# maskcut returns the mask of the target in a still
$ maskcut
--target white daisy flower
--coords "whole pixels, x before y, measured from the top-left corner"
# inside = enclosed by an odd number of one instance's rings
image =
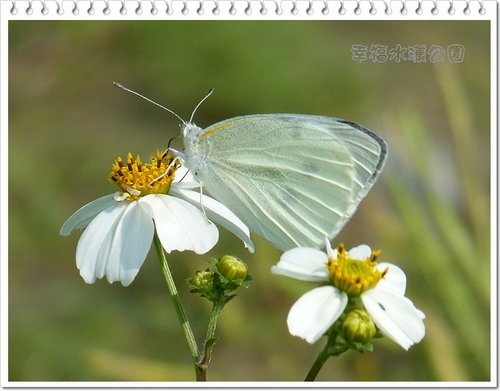
[[[272,267],[271,272],[306,281],[327,282],[328,284],[314,289],[304,294],[292,307],[288,315],[287,322],[290,333],[304,339],[311,344],[319,340],[343,313],[346,308],[349,298],[360,297],[361,301],[378,329],[385,335],[407,350],[415,343],[419,342],[425,336],[424,314],[414,306],[412,302],[404,296],[406,285],[406,276],[400,268],[388,263],[377,263],[378,251],[372,252],[367,245],[360,245],[347,252],[341,244],[338,249],[332,250],[330,243],[326,241],[327,253],[311,248],[294,248],[283,253],[278,264]]]
[[[101,197],[80,208],[63,225],[59,234],[66,236],[76,229],[85,229],[77,245],[76,262],[81,275],[88,284],[105,276],[109,282],[120,281],[123,286],[128,286],[134,279],[143,263],[150,248],[155,230],[162,245],[166,252],[190,250],[198,254],[203,254],[210,250],[218,241],[218,230],[212,221],[222,225],[241,239],[252,253],[254,249],[248,229],[242,221],[224,205],[211,198],[191,189],[199,187],[198,183],[188,179],[188,171],[180,168],[179,160],[172,155],[157,152],[156,156],[152,156],[151,163],[143,164],[138,156],[134,161],[131,153],[128,154],[126,163],[120,157],[114,162],[109,178],[118,185],[121,191]]]

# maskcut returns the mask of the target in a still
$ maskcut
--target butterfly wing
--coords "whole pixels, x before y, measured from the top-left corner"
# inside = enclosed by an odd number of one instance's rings
[[[227,206],[243,220],[251,230],[283,250],[298,246],[323,247],[324,237],[333,238],[353,214],[361,200],[372,186],[384,163],[387,154],[385,142],[369,130],[350,122],[328,117],[290,114],[271,114],[238,117],[220,122],[204,130],[197,139],[194,153],[202,164],[198,165],[196,173],[204,188],[215,198]]]

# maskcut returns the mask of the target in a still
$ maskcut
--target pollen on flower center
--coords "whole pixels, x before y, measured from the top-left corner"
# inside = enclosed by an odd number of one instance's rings
[[[354,259],[350,258],[349,254],[345,249],[342,243],[337,247],[337,259],[329,258],[327,264],[330,280],[333,285],[350,296],[358,296],[362,293],[376,286],[379,280],[385,275],[386,271],[380,271],[375,268],[380,251],[372,251],[371,256],[363,260]]]
[[[133,200],[148,194],[167,194],[174,179],[175,172],[181,165],[178,159],[174,155],[157,151],[156,155],[151,156],[151,163],[142,163],[139,156],[134,159],[132,154],[128,152],[126,162],[119,156],[113,164],[108,177],[124,192],[128,193]]]

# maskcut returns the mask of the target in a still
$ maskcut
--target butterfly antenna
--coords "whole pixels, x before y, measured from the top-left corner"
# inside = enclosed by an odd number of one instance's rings
[[[162,105],[138,93],[132,90],[117,82],[113,82],[113,85],[117,87],[135,95],[159,107],[174,115],[176,117],[186,126],[186,122],[178,115],[173,111]]]
[[[207,93],[204,98],[200,101],[194,109],[190,118],[189,123],[192,123],[192,121],[197,110],[204,101],[214,92],[214,88],[211,88]]]

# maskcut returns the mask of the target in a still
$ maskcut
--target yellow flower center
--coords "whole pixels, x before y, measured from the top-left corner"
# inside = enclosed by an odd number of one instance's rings
[[[162,153],[157,151],[156,155],[151,157],[151,163],[142,163],[139,156],[133,159],[133,155],[129,152],[125,163],[120,155],[113,164],[109,176],[110,180],[117,184],[120,189],[130,195],[129,199],[137,199],[148,194],[164,194],[168,193],[171,184],[175,176],[175,172],[181,165],[178,158],[168,152]]]
[[[357,296],[377,285],[378,281],[386,274],[387,270],[381,271],[374,269],[377,264],[377,259],[381,252],[380,250],[372,251],[371,256],[363,260],[352,259],[341,243],[337,249],[337,259],[329,258],[327,264],[330,280],[333,285],[350,296]]]

